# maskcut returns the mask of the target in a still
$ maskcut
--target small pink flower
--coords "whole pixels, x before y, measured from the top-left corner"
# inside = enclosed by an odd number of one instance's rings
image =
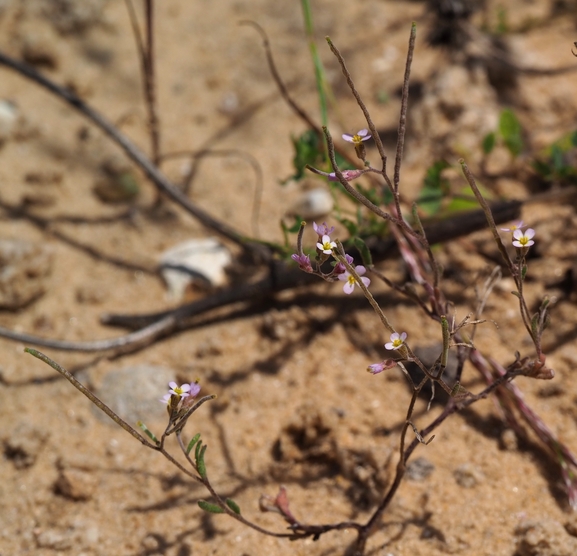
[[[197,382],[192,382],[194,383],[190,383],[189,397],[191,398],[195,398],[199,393],[201,389],[201,385]]]
[[[395,332],[395,333],[391,334],[390,339],[391,341],[385,344],[385,348],[389,350],[397,350],[402,347],[407,337],[406,331],[400,334]]]
[[[327,255],[332,254],[333,249],[337,248],[336,242],[332,241],[329,235],[323,235],[321,241],[316,244],[317,248],[323,253]]]
[[[347,182],[357,178],[361,176],[365,172],[362,170],[344,170],[341,172],[344,178]],[[335,182],[339,181],[337,177],[335,172],[331,172],[328,176],[328,181]]]
[[[367,140],[371,138],[371,134],[369,133],[367,129],[360,129],[357,133],[353,135],[347,134],[343,134],[342,137],[344,140],[352,143],[359,146],[362,142]]]
[[[346,268],[343,263],[339,262],[335,265],[333,272],[335,276],[336,274],[337,276],[346,272]],[[345,254],[345,258],[348,263],[352,265],[353,261],[354,261],[353,257],[347,254]]]
[[[308,255],[303,255],[294,254],[290,257],[298,264],[300,269],[304,271],[309,273],[313,272],[312,265],[311,267],[310,259]]]
[[[186,397],[190,395],[191,385],[186,383],[179,387],[176,382],[173,381],[169,383],[170,390],[169,391],[170,395],[176,395],[182,398]]]
[[[514,232],[523,228],[524,226],[523,221],[519,221],[514,223],[508,228],[501,228],[502,231],[510,232]]]
[[[330,234],[334,232],[335,228],[334,226],[333,226],[329,228],[325,221],[322,225],[317,225],[316,222],[313,222],[313,227],[314,231],[318,234],[319,237],[326,236],[324,235],[330,236]]]
[[[343,289],[344,293],[348,295],[352,293],[354,289],[357,284],[355,277],[350,274],[346,269],[345,272],[338,275],[338,279],[345,282]],[[364,275],[366,271],[365,266],[360,265],[355,268],[356,273],[360,276]],[[370,279],[366,277],[362,277],[361,280],[363,284],[367,287],[370,285]]]
[[[515,238],[512,243],[515,247],[520,248],[527,248],[531,246],[535,243],[532,239],[535,235],[535,231],[529,227],[524,234],[519,228],[513,232],[513,237]]]
[[[367,367],[367,371],[374,375],[374,374],[378,374],[397,365],[397,361],[392,359],[388,359],[378,363],[372,364]]]

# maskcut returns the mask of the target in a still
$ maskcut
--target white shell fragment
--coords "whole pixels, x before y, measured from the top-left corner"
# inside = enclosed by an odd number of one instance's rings
[[[321,188],[316,188],[305,192],[299,197],[290,209],[290,214],[297,215],[305,219],[311,219],[321,217],[327,215],[332,211],[334,204],[332,196],[327,189]]]
[[[15,104],[8,100],[1,99],[0,102],[0,143],[4,142],[10,138],[14,129],[18,116],[18,110]]]
[[[223,285],[226,281],[225,269],[231,262],[231,253],[215,238],[208,238],[204,239],[192,239],[178,244],[163,253],[160,258],[160,271],[167,285],[169,299],[177,301],[183,298],[186,289],[193,281],[208,283],[213,286]]]

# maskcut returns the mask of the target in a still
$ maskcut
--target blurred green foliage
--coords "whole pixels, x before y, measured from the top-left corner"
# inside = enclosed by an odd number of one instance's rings
[[[547,182],[553,184],[566,185],[577,184],[577,130],[567,134],[537,155],[532,165],[537,174]]]
[[[515,113],[511,109],[507,108],[501,112],[499,120],[498,128],[495,132],[491,132],[484,137],[482,143],[483,153],[488,154],[493,150],[497,143],[497,141],[501,141],[515,159],[522,151],[524,146],[522,135],[522,127]]]

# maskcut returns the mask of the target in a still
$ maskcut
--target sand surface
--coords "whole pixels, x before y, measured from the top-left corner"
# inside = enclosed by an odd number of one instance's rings
[[[219,396],[193,416],[186,433],[200,432],[207,445],[208,470],[216,491],[235,499],[248,519],[278,533],[286,530],[280,515],[259,513],[260,494],[276,495],[280,484],[287,486],[294,515],[307,524],[366,519],[392,479],[409,395],[404,377],[397,368],[372,377],[365,367],[385,357],[388,335],[359,292],[344,297],[340,284],[319,284],[278,294],[249,309],[243,303],[205,316],[194,327],[122,356],[41,348],[111,404],[125,401],[127,418],[161,432],[166,413],[159,401],[169,380],[201,382],[203,392]],[[406,48],[412,20],[418,24],[402,190],[407,201],[417,198],[427,167],[442,156],[453,166],[462,155],[496,198],[541,199],[524,207],[522,217],[537,233],[525,288],[532,308],[548,293],[554,305],[543,345],[556,375],[553,381],[516,380],[529,405],[568,448],[577,451],[576,300],[577,219],[574,201],[553,197],[560,185],[536,183],[530,161],[545,147],[577,127],[577,71],[556,74],[504,71],[517,82],[505,88],[502,74],[492,87],[485,61],[465,69],[462,54],[429,47],[425,39],[433,24],[425,2],[372,0],[349,2],[318,0],[313,7],[319,49],[338,106],[329,115],[334,137],[366,126],[323,37],[328,34],[340,48],[394,160],[394,144],[386,139],[397,124]],[[102,314],[157,312],[177,305],[156,271],[160,254],[181,241],[215,235],[170,200],[154,211],[155,188],[110,139],[69,105],[14,72],[0,66],[0,98],[10,102],[0,154],[0,240],[19,240],[23,259],[2,267],[18,273],[6,294],[17,307],[0,310],[1,327],[71,343],[117,337],[128,330],[101,325]],[[200,486],[96,412],[91,403],[46,365],[24,353],[25,343],[0,338],[0,555],[170,556],[211,555],[343,555],[355,536],[349,529],[298,543],[261,535],[224,516],[206,515],[196,504],[208,495]],[[291,139],[306,127],[283,101],[268,70],[260,36],[242,20],[256,21],[268,32],[278,68],[295,99],[317,120],[318,103],[300,4],[274,0],[158,1],[155,40],[162,153],[211,149],[228,155],[202,158],[189,194],[191,201],[244,234],[253,234],[254,160],[262,171],[263,189],[258,226],[262,240],[283,241],[279,221],[304,191],[327,183],[311,177],[280,186],[293,171]],[[492,397],[445,421],[431,444],[417,448],[414,467],[369,542],[367,554],[403,556],[454,554],[508,556],[577,554],[577,527],[564,489],[559,464],[529,430],[520,440],[507,425]],[[124,2],[4,1],[0,7],[0,50],[18,59],[24,58],[56,82],[73,90],[149,154],[150,148],[138,55]],[[577,65],[570,48],[577,37],[575,2],[512,1],[504,12],[496,1],[471,20],[480,37],[466,48],[486,56],[483,29],[507,28],[502,38],[517,66],[546,69]],[[500,259],[486,229],[435,247],[446,276],[445,286],[459,320],[475,308],[475,291]],[[511,279],[505,276],[489,300],[475,345],[505,365],[532,348],[519,317]],[[407,331],[413,347],[439,344],[440,328],[374,276],[372,290],[397,329]],[[525,148],[515,161],[501,144],[484,160],[480,143],[506,106],[514,110],[523,126]],[[111,180],[111,172],[126,174],[141,187],[135,200],[106,204],[94,191]],[[164,160],[162,170],[177,184],[190,169],[190,158]],[[235,261],[230,284],[259,278],[237,259],[238,247],[224,240]],[[418,401],[414,421],[422,428],[438,415],[442,406]],[[378,267],[395,281],[405,280],[404,264],[398,257]],[[466,366],[463,384],[475,393],[484,388],[480,375]],[[186,291],[185,300],[199,299],[211,293],[198,285]],[[466,184],[456,170],[448,175],[453,192]]]

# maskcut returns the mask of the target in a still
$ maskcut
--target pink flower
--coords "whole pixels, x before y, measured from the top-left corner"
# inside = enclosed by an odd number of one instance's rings
[[[400,334],[395,332],[395,333],[391,334],[390,339],[391,341],[385,344],[385,348],[389,350],[397,350],[402,347],[407,337],[406,331]]]
[[[336,242],[332,241],[329,235],[323,235],[320,242],[316,244],[318,250],[327,255],[332,254],[333,249],[337,248]]]
[[[357,178],[361,176],[365,172],[362,170],[344,170],[341,172],[344,178],[347,182]],[[328,174],[328,181],[335,182],[339,181],[337,177],[335,172],[331,172],[333,173]]]
[[[173,381],[169,383],[170,390],[169,391],[170,395],[176,395],[182,397],[182,398],[190,396],[191,385],[186,383],[179,387],[176,382]]]
[[[342,137],[344,140],[355,144],[355,145],[359,145],[363,142],[371,138],[371,134],[369,133],[367,129],[360,129],[357,133],[353,135],[347,134],[343,134]]]
[[[317,225],[316,222],[313,222],[313,228],[320,238],[321,237],[326,235],[328,236],[332,233],[333,233],[335,229],[334,226],[333,226],[329,228],[325,221],[322,225]]]
[[[509,232],[514,232],[523,228],[524,226],[523,221],[519,221],[515,223],[514,223],[508,228],[501,228],[502,231],[507,231],[505,232],[511,231]]]
[[[345,270],[345,272],[338,275],[338,279],[345,282],[343,289],[344,293],[348,295],[352,293],[354,289],[357,284],[355,277],[351,275],[349,271]],[[356,273],[360,276],[364,275],[366,271],[365,266],[360,265],[355,268]],[[370,279],[366,277],[362,277],[361,280],[363,284],[367,287],[370,285]]]
[[[311,265],[309,256],[304,254],[300,255],[296,254],[292,254],[291,257],[298,264],[300,269],[306,272],[314,272]]]
[[[367,371],[374,375],[374,374],[378,374],[397,365],[397,361],[392,359],[388,359],[378,363],[372,364],[367,367]]]
[[[535,235],[535,231],[529,227],[524,234],[519,228],[513,232],[513,237],[515,238],[512,243],[515,247],[520,248],[527,248],[531,246],[535,243],[532,239]]]
[[[333,272],[337,276],[346,272],[346,268],[343,263],[339,262],[335,265]],[[353,261],[354,260],[352,256],[345,254],[345,258],[348,263],[352,265]]]

